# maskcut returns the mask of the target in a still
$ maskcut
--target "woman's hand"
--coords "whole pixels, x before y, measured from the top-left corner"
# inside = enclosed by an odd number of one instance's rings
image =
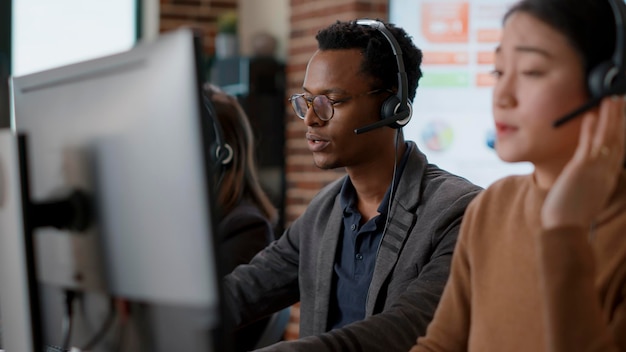
[[[565,225],[584,226],[589,226],[605,206],[614,190],[623,167],[625,152],[626,127],[624,111],[625,102],[621,97],[610,97],[602,100],[599,111],[599,118],[589,113],[584,119],[581,129],[579,143],[573,157],[566,165],[549,192],[544,203],[541,214],[543,229],[549,229]]]

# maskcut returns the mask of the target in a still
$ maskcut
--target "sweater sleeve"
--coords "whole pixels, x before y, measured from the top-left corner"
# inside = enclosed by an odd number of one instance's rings
[[[612,317],[604,317],[598,291],[594,284],[596,276],[596,269],[592,250],[587,238],[587,230],[579,227],[563,227],[540,232],[537,238],[541,276],[540,289],[546,303],[545,317],[548,330],[547,351],[626,351],[626,303],[622,300],[612,311]],[[626,287],[621,287],[622,293]]]

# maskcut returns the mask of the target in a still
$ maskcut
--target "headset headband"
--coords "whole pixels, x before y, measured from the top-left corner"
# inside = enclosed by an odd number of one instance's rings
[[[383,34],[391,46],[394,56],[395,56],[398,70],[397,77],[398,75],[398,90],[396,94],[401,103],[401,112],[405,109],[409,109],[407,93],[408,89],[408,83],[403,60],[402,51],[397,41],[393,35],[385,26],[382,22],[376,20],[366,19],[360,19],[355,22],[360,25],[364,25],[372,27],[376,29]]]

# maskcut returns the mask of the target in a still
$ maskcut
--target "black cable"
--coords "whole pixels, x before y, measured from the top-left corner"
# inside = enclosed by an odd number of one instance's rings
[[[384,226],[381,237],[379,241],[376,256],[377,258],[378,256],[383,239],[385,237],[390,221],[392,204],[394,200],[395,196],[396,181],[395,181],[397,173],[398,161],[398,153],[400,136],[401,130],[396,128],[395,143],[394,163],[393,170],[392,179],[390,187],[390,195],[388,201],[387,208],[387,212]],[[369,292],[368,294],[368,300],[369,298]]]
[[[118,325],[118,332],[117,330],[118,336],[117,345],[113,350],[117,352],[121,351],[123,346],[125,334],[127,327],[130,314],[130,306],[129,302],[124,300],[119,300],[116,305],[116,309],[119,314],[120,323]]]
[[[395,196],[396,181],[398,162],[398,155],[400,130],[398,128],[396,131],[395,142],[394,165],[393,169],[392,180],[390,188],[390,195],[388,200],[387,211],[384,228],[383,229],[383,235],[381,238],[381,244],[382,242],[382,238],[385,234],[390,221],[392,204],[394,200]]]
[[[62,326],[62,344],[61,346],[63,350],[68,350],[69,348],[72,333],[73,321],[73,302],[76,296],[75,292],[71,290],[65,290],[65,313],[63,317]]]
[[[116,314],[115,304],[115,300],[111,297],[109,300],[109,310],[107,316],[105,320],[101,326],[91,339],[89,339],[87,343],[80,350],[88,351],[94,348],[104,337],[112,325],[115,320]]]

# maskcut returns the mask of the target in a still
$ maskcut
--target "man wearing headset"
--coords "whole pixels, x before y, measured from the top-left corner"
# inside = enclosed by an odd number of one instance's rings
[[[270,346],[263,351],[407,351],[431,320],[449,273],[450,261],[465,208],[481,189],[466,180],[431,165],[413,142],[404,140],[401,127],[411,118],[410,103],[413,99],[419,78],[422,54],[403,29],[377,21],[360,20],[336,23],[317,33],[318,49],[309,61],[301,93],[291,97],[292,106],[307,128],[305,137],[316,166],[323,169],[345,168],[347,175],[322,189],[305,211],[280,238],[255,257],[249,265],[240,266],[225,279],[226,301],[235,325],[242,325],[300,301],[300,339]]]

